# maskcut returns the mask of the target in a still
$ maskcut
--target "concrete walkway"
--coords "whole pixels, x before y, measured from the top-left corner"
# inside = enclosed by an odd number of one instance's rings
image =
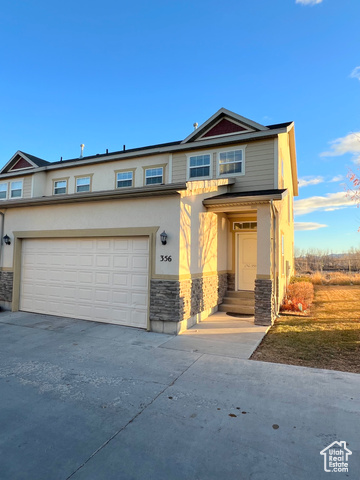
[[[165,348],[232,357],[242,359],[248,359],[260,343],[265,335],[269,327],[254,325],[254,317],[246,315],[239,317],[230,316],[223,312],[217,312],[185,332],[178,336],[174,337],[161,346]]]
[[[236,348],[236,320],[230,320],[228,333],[221,335],[216,327],[218,317],[214,316],[185,335],[176,338],[135,329],[64,318],[30,314],[0,312],[0,480],[299,480],[358,479],[360,468],[360,375],[253,361],[235,357],[242,348]],[[324,463],[320,451],[335,441],[345,441],[352,454],[349,459],[349,472],[330,475],[324,471]],[[244,335],[253,335],[251,322],[242,322],[247,325]]]

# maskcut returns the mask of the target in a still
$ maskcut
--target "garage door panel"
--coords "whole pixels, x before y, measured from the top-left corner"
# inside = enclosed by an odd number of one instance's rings
[[[94,298],[95,302],[104,302],[111,303],[111,292],[110,290],[96,289],[94,293]]]
[[[21,310],[99,321],[135,326],[143,328],[147,326],[149,251],[148,238],[126,237],[127,238],[85,239],[35,239],[23,240],[20,303]]]
[[[131,274],[131,286],[136,288],[143,287],[141,288],[146,288],[147,284],[147,278],[144,277],[144,275],[135,274]]]
[[[147,240],[143,239],[145,240],[139,240],[135,242],[132,243],[132,250],[137,253],[139,252],[143,252],[144,253],[148,251],[148,244]]]
[[[94,265],[94,259],[93,255],[80,255],[79,258],[79,266],[82,267],[93,267]]]
[[[134,269],[146,271],[148,270],[148,257],[143,255],[134,256],[136,255],[134,255],[131,260],[132,260],[132,269]]]
[[[62,286],[61,288],[62,296],[64,300],[69,300],[74,301],[77,297],[77,290],[73,288],[67,287]],[[60,293],[59,288],[57,285],[55,288],[56,293],[54,294],[59,295]]]
[[[147,295],[146,295],[142,293],[132,293],[131,297],[131,301],[132,305],[137,307],[142,306],[146,306],[147,304]]]
[[[82,270],[78,272],[78,280],[79,284],[92,284],[94,283],[94,279],[95,273],[92,271],[84,271]]]
[[[129,321],[135,326],[136,326],[140,327],[145,321],[146,323],[146,314],[142,311],[144,310],[137,309],[130,311],[130,317]]]
[[[117,251],[129,251],[129,240],[127,239],[115,239],[114,244],[114,250]]]
[[[125,255],[119,255],[117,254],[113,256],[113,264],[114,268],[128,269],[129,267],[129,256]]]
[[[66,285],[68,283],[72,283],[76,284],[78,280],[78,276],[77,271],[69,270],[65,270],[63,273],[63,281]],[[67,267],[69,267],[68,264]]]
[[[109,267],[111,264],[111,257],[108,255],[97,255],[95,261],[95,265],[98,267]]]

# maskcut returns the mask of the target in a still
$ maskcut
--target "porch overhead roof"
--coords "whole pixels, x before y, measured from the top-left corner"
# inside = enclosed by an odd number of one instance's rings
[[[274,189],[272,190],[263,190],[244,192],[232,192],[207,198],[203,202],[204,206],[209,208],[220,207],[230,207],[247,205],[251,204],[268,203],[273,200],[282,200],[287,194],[287,189]]]

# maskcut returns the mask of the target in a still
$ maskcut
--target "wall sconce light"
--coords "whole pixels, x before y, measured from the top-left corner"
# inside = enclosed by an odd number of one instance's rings
[[[3,238],[4,242],[6,245],[10,245],[11,244],[10,237],[7,235],[6,234]]]
[[[162,245],[166,245],[167,243],[167,239],[168,235],[166,234],[165,229],[160,235],[160,240],[161,238]]]

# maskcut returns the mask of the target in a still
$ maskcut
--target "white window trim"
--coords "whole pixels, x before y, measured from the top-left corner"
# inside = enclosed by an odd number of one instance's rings
[[[213,154],[208,152],[201,153],[197,152],[199,153],[191,154],[186,154],[187,158],[187,172],[186,177],[187,181],[194,181],[205,180],[213,178]],[[209,172],[209,176],[191,177],[190,176],[190,158],[193,157],[202,156],[204,155],[209,155],[210,157]],[[192,167],[195,168],[197,167]]]
[[[24,183],[23,179],[19,180],[14,180],[10,182],[9,200],[10,199],[14,200],[18,199],[23,198],[24,184]],[[19,190],[17,189],[13,189],[12,186],[13,183],[17,183],[15,182],[21,182],[22,186],[21,187],[21,195],[16,197],[12,197],[12,191],[15,190]]]
[[[53,179],[53,195],[64,195],[68,193],[68,178],[63,178],[59,179]],[[58,182],[65,182],[66,186],[66,190],[65,193],[56,193],[55,190],[57,181]],[[62,188],[64,187],[59,187]]]
[[[75,193],[88,193],[92,191],[92,175],[91,174],[89,175],[76,176],[75,178]],[[78,180],[82,180],[83,179],[89,179],[89,184],[88,182],[89,188],[89,190],[82,192],[83,191],[78,191],[78,186],[77,184]]]
[[[134,186],[135,173],[135,169],[128,169],[130,170],[126,170],[116,171],[115,180],[115,188],[118,189],[129,188],[133,188]],[[132,181],[131,186],[118,186],[118,175],[120,174],[124,174],[126,173],[130,173],[132,174],[131,183]],[[128,181],[129,179],[125,180],[119,180],[122,181]]]
[[[164,179],[165,169],[163,165],[158,165],[160,166],[154,166],[144,167],[144,185],[147,186],[156,185],[160,185],[164,184]],[[147,184],[146,180],[148,179],[146,178],[153,178],[159,176],[157,175],[151,177],[147,177],[145,173],[149,170],[155,169],[159,169],[161,168],[162,170],[162,181],[158,183],[154,184]]]
[[[238,147],[226,148],[217,151],[217,178],[222,178],[233,177],[244,176],[245,174],[245,152],[247,145],[242,145]],[[237,151],[235,150],[242,150],[242,172],[240,173],[229,173],[225,175],[220,175],[220,154],[233,151]]]
[[[6,194],[5,198],[0,198],[0,201],[4,201],[8,199],[9,197],[9,183],[7,182],[0,182],[1,185],[6,185]]]

